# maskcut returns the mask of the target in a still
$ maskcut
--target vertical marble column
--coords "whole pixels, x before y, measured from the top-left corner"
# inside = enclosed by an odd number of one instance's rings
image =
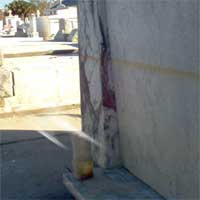
[[[38,9],[36,12],[36,16],[37,18],[40,17],[40,11]]]
[[[36,18],[35,14],[32,14],[31,16],[30,23],[30,27],[31,37],[38,37],[39,33],[38,35],[37,28]]]
[[[112,68],[110,54],[110,50],[108,30],[106,15],[106,8],[104,0],[99,1],[87,0],[79,1],[78,16],[79,14],[79,32],[80,70],[81,92],[82,123],[83,131],[95,140],[102,147],[92,145],[92,154],[94,162],[100,166],[106,168],[116,166],[120,164],[119,139],[117,117],[116,109],[115,94],[112,73]]]

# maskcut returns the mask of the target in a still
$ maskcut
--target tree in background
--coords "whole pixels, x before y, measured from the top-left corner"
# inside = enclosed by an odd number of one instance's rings
[[[45,10],[48,8],[49,8],[50,4],[48,0],[31,0],[27,1],[23,0],[15,0],[7,5],[6,6],[6,11],[11,10],[13,15],[17,15],[21,18],[24,19],[24,18],[29,16],[33,13],[36,13],[37,10],[39,10],[41,15],[43,15]],[[7,14],[9,13],[7,12],[6,12]]]
[[[50,7],[50,2],[47,0],[30,0],[31,3],[36,6],[37,10],[39,10],[41,15],[44,15],[44,11],[48,8]]]
[[[0,9],[0,20],[3,20],[4,18],[4,13],[2,9]]]
[[[7,5],[6,6],[6,11],[11,10],[13,15],[17,15],[21,18],[24,19],[26,17],[30,16],[31,14],[36,12],[37,8],[33,3],[22,0],[15,0]]]

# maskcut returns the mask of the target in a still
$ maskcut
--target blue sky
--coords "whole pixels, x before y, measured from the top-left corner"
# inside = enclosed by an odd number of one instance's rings
[[[5,5],[12,1],[13,0],[0,0],[0,8],[4,8]]]

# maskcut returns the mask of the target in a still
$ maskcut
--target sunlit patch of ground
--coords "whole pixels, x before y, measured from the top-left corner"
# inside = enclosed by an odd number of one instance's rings
[[[72,43],[68,42],[50,42],[42,41],[42,39],[41,38],[37,39],[33,38],[18,38],[12,37],[14,38],[0,38],[0,49],[3,49],[4,54],[18,54],[22,53],[35,52],[40,51],[40,52],[52,50],[52,51],[61,50],[68,50],[72,49],[76,50],[79,49]]]

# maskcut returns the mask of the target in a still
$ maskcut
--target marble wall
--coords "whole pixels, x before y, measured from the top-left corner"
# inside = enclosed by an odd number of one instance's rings
[[[93,148],[94,157],[97,162],[108,166],[109,161],[117,162],[121,153],[122,164],[129,170],[167,198],[172,199],[199,199],[199,193],[199,76],[199,0],[182,1],[184,0],[171,1],[145,0],[141,1],[133,0],[98,1],[86,0],[79,3],[80,56],[83,122],[84,130],[104,145],[103,151]]]
[[[110,54],[108,30],[106,16],[104,0],[100,1],[92,1],[84,0],[79,2],[79,16],[80,58],[80,71],[81,93],[83,127],[83,131],[85,132],[101,144],[102,148],[93,146],[93,157],[97,164],[103,167],[111,167],[119,165],[120,161],[119,148],[119,136],[116,109],[116,105],[114,87],[112,68]]]

